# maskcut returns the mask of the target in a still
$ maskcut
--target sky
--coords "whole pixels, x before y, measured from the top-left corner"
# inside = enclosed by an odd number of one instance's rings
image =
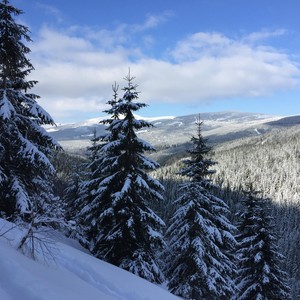
[[[112,85],[116,82],[119,86],[118,95],[122,95],[129,69],[139,92],[139,101],[149,105],[137,113],[146,117],[167,116],[178,116],[204,112],[233,111],[253,112],[284,116],[300,114],[300,1],[294,0],[138,0],[9,0],[16,7],[22,9],[24,13],[16,21],[29,27],[32,41],[28,46],[31,50],[30,59],[35,68],[30,77],[40,82],[31,91],[41,96],[39,102],[51,115],[57,123],[70,123],[103,116],[103,110],[108,108],[106,104],[113,96]]]

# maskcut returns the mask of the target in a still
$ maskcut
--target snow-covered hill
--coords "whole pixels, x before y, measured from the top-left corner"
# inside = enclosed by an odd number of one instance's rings
[[[0,251],[1,255],[0,264],[0,300],[81,300],[85,299],[92,300],[156,300],[160,299],[167,300],[172,300],[179,299],[162,288],[121,269],[97,259],[87,253],[73,240],[68,239],[57,233],[53,233],[52,238],[54,242],[52,249],[53,259],[44,261],[40,252],[38,261],[32,260],[16,250],[16,246],[22,236],[22,230],[17,227],[13,228],[13,224],[0,219]],[[4,236],[2,234],[9,230]]]
[[[252,113],[230,112],[218,112],[216,113],[205,113],[201,114],[201,119],[204,123],[202,128],[204,136],[209,137],[211,143],[218,143],[243,137],[258,135],[269,131],[278,125],[275,123],[283,117]],[[155,127],[144,129],[139,132],[140,136],[152,144],[157,147],[162,146],[171,146],[185,143],[190,140],[191,135],[194,134],[195,128],[194,124],[198,114],[178,117],[167,117],[145,118],[144,119],[152,123]],[[71,150],[84,149],[88,146],[95,130],[99,134],[103,133],[106,127],[98,123],[103,118],[97,118],[77,123],[64,125],[48,129],[49,133],[67,150]],[[137,118],[142,118],[138,115]]]

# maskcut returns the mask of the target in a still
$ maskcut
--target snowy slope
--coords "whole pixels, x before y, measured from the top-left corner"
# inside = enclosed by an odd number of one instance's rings
[[[16,250],[16,246],[22,235],[22,231],[17,228],[12,229],[3,238],[2,234],[14,225],[0,218],[0,251],[1,255],[0,264],[0,300],[7,300],[75,300],[87,299],[92,300],[155,300],[159,299],[168,300],[179,299],[162,288],[146,281],[130,273],[97,259],[86,253],[80,247],[74,240],[67,239],[56,233],[53,237],[55,241],[54,260],[45,262],[41,257],[38,261],[32,260]]]

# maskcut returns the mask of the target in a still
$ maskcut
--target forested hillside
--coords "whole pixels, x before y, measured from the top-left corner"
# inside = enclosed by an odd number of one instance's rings
[[[213,156],[214,160],[218,162],[214,167],[216,173],[212,176],[213,182],[217,185],[216,192],[230,206],[232,222],[237,223],[235,215],[241,205],[242,191],[250,182],[256,190],[261,191],[264,196],[270,198],[272,205],[271,214],[274,218],[275,229],[278,235],[278,244],[281,252],[286,258],[283,262],[283,267],[289,275],[293,299],[298,299],[297,297],[300,293],[300,254],[299,250],[300,244],[300,166],[299,162],[300,154],[300,125],[288,128],[281,128],[261,136],[240,139],[215,146]],[[185,154],[181,152],[171,159],[171,163],[156,171],[156,176],[165,184],[167,206],[156,207],[167,220],[174,209],[173,203],[177,196],[177,185],[183,181],[177,173],[182,165],[181,161]]]
[[[152,131],[154,124],[140,118],[136,113],[148,105],[139,100],[140,92],[130,69],[121,90],[116,82],[112,87],[113,95],[107,103],[106,118],[100,121],[103,132],[93,131],[89,147],[81,147],[81,156],[67,153],[45,129],[55,125],[54,120],[38,103],[39,96],[28,92],[38,82],[26,79],[34,68],[27,56],[31,50],[22,42],[31,41],[28,28],[14,21],[22,12],[11,5],[8,0],[1,0],[0,6],[0,230],[1,245],[3,252],[0,298],[16,300],[21,293],[28,299],[49,299],[48,289],[41,291],[37,277],[29,281],[27,276],[14,277],[12,261],[18,260],[19,271],[34,272],[35,267],[26,259],[16,259],[21,253],[38,262],[50,260],[61,261],[64,251],[72,253],[72,249],[60,247],[56,236],[73,239],[98,260],[92,262],[104,261],[165,288],[175,295],[185,299],[230,300],[262,299],[267,300],[300,298],[300,245],[299,174],[299,117],[280,118],[248,113],[226,113],[206,114],[206,123],[197,115],[167,119],[156,123],[160,129]],[[104,279],[87,264],[89,256],[77,254],[78,260],[63,259],[62,270],[71,269],[82,280],[96,287],[101,294],[106,293],[100,285],[114,286],[115,278]],[[120,298],[114,287],[107,289],[113,300]],[[152,141],[159,141],[156,154]],[[121,299],[137,299],[141,297],[126,296]],[[145,300],[148,296],[152,291],[145,291]],[[74,299],[71,294],[63,299]],[[71,283],[77,286],[78,278]],[[157,296],[163,300],[169,296]],[[97,268],[104,268],[102,262]],[[11,256],[9,249],[14,250]],[[207,134],[203,134],[204,126]]]
[[[214,181],[219,184],[222,189],[223,198],[229,202],[234,212],[239,204],[239,191],[248,183],[252,183],[256,190],[262,191],[266,196],[271,198],[273,204],[272,213],[279,239],[279,245],[281,252],[287,257],[284,261],[284,268],[289,272],[294,299],[300,295],[300,203],[299,194],[300,196],[300,166],[299,162],[300,154],[300,127],[296,126],[288,129],[280,129],[278,132],[255,138],[241,140],[229,144],[225,144],[215,148],[215,159],[219,162],[216,166],[217,171],[214,177]]]
[[[260,190],[266,195],[270,196],[275,201],[281,204],[286,202],[296,203],[299,201],[300,181],[300,167],[299,163],[300,153],[300,127],[296,126],[288,129],[280,129],[276,132],[264,135],[254,138],[244,139],[221,145],[215,148],[215,155],[216,159],[219,163],[216,167],[217,173],[215,180],[225,188],[229,187],[234,190],[239,190],[241,186],[248,181],[253,183],[256,189]]]
[[[300,187],[300,166],[299,162],[300,154],[300,125],[286,128],[278,127],[278,129],[268,133],[254,137],[244,138],[214,146],[212,156],[217,163],[213,168],[217,171],[212,177],[213,182],[217,185],[216,192],[229,205],[231,212],[230,217],[234,223],[237,222],[235,214],[241,206],[242,191],[249,183],[253,184],[254,189],[262,192],[265,197],[269,197],[272,201],[271,213],[274,218],[275,229],[278,236],[278,243],[281,253],[287,258],[283,260],[283,268],[289,273],[289,280],[292,290],[293,299],[297,299],[300,292],[300,201],[299,197]],[[152,173],[165,187],[165,201],[152,204],[153,209],[163,218],[168,226],[170,218],[176,209],[175,201],[178,197],[178,186],[186,180],[177,173],[182,166],[182,158],[187,156],[185,150],[189,145],[177,145],[175,152],[170,149],[168,157],[164,148],[154,155],[163,166]],[[72,173],[70,166],[81,169],[85,160],[76,156],[70,156],[66,153],[56,156],[55,163],[58,169],[60,177],[59,183],[63,186]]]

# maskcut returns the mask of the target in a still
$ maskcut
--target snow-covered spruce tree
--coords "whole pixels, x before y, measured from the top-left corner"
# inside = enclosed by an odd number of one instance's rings
[[[243,208],[239,215],[240,219],[240,223],[238,227],[240,233],[238,234],[237,239],[239,243],[237,259],[238,259],[238,274],[236,282],[239,290],[235,299],[240,300],[260,299],[269,300],[290,299],[290,295],[289,288],[286,281],[288,275],[281,270],[279,265],[283,257],[278,251],[272,223],[272,219],[269,214],[269,200],[258,197],[258,193],[250,187],[249,191],[245,192],[245,197],[243,200]]]
[[[80,183],[78,196],[74,202],[75,220],[78,230],[80,233],[80,242],[93,253],[98,257],[102,258],[97,249],[96,242],[99,238],[100,232],[103,234],[105,227],[100,221],[101,212],[106,210],[108,204],[110,208],[110,202],[108,198],[104,198],[100,201],[98,190],[103,179],[108,175],[106,166],[109,165],[109,158],[102,153],[102,149],[108,141],[112,142],[118,139],[118,133],[114,131],[110,133],[109,127],[107,127],[108,133],[98,137],[95,131],[92,141],[92,146],[88,148],[88,157],[89,161],[86,165],[85,180]],[[112,87],[114,93],[113,98],[106,103],[112,107],[104,112],[112,116],[110,119],[100,121],[100,123],[109,125],[116,120],[119,119],[118,114],[115,110],[116,104],[122,100],[118,100],[118,87],[115,83]],[[104,223],[109,222],[109,215],[104,219]]]
[[[144,156],[144,152],[155,150],[151,145],[137,137],[136,131],[151,126],[148,122],[136,119],[133,113],[146,105],[135,101],[138,97],[137,86],[133,85],[133,77],[129,75],[124,79],[129,83],[124,89],[124,96],[120,99],[115,98],[110,104],[112,108],[106,112],[113,117],[102,122],[108,124],[106,136],[101,137],[102,143],[98,144],[97,154],[93,166],[95,175],[93,180],[97,183],[97,188],[94,189],[90,199],[90,203],[82,210],[86,224],[91,224],[92,250],[96,256],[131,272],[152,282],[162,282],[163,275],[157,262],[155,254],[164,244],[161,231],[164,223],[149,207],[148,202],[153,201],[163,201],[162,195],[163,187],[158,181],[149,176],[147,171],[155,169],[160,165]]]
[[[209,168],[216,163],[206,157],[210,150],[206,143],[206,139],[202,138],[201,127],[202,123],[199,118],[196,123],[197,129],[197,135],[192,137],[193,149],[189,152],[190,158],[184,161],[186,166],[181,170],[180,174],[189,178],[188,182],[182,184],[179,189],[180,195],[176,202],[178,208],[175,212],[171,220],[171,224],[167,231],[167,237],[170,243],[169,247],[170,255],[170,259],[168,263],[167,272],[169,278],[169,282],[168,286],[171,292],[184,298],[191,299],[230,299],[235,290],[233,275],[235,268],[233,262],[233,252],[236,245],[236,241],[232,233],[236,229],[229,221],[226,216],[229,213],[227,205],[220,199],[214,196],[211,190],[212,185],[208,177],[212,172]]]
[[[28,92],[37,82],[25,80],[34,67],[26,57],[30,50],[22,41],[29,41],[28,28],[15,22],[14,17],[23,12],[10,5],[8,0],[3,0],[0,4],[0,209],[1,213],[14,219],[19,218],[31,222],[34,217],[36,225],[40,220],[46,224],[45,214],[43,218],[39,218],[46,212],[55,216],[57,212],[56,208],[51,203],[56,200],[53,196],[50,177],[56,172],[48,158],[53,149],[61,148],[47,133],[40,125],[55,124],[50,115],[36,102],[37,96]]]

